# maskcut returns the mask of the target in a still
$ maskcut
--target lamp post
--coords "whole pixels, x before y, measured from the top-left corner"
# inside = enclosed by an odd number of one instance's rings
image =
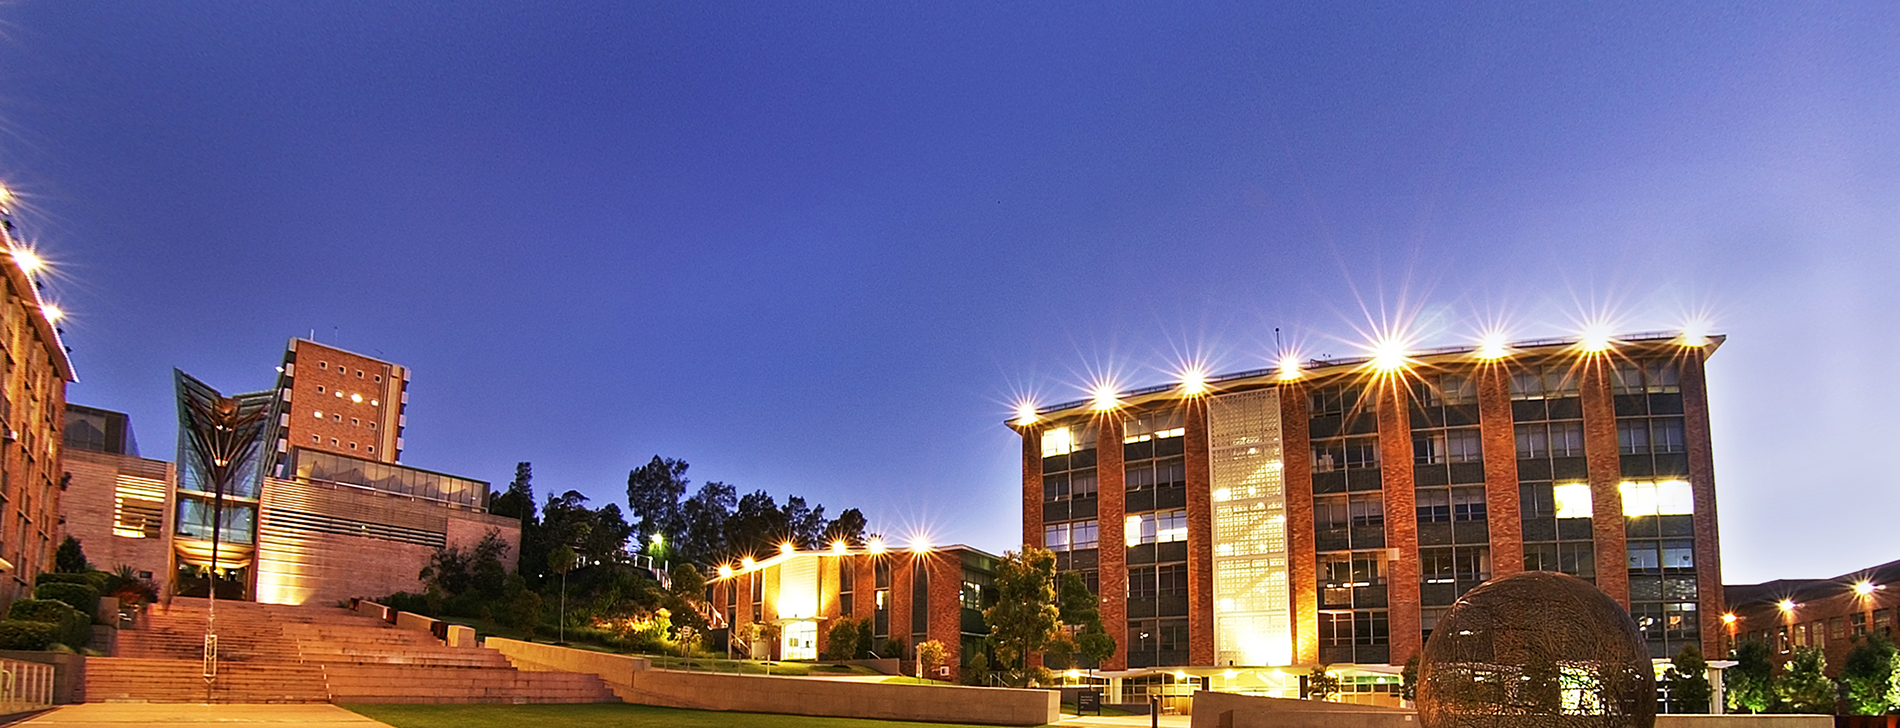
[[[218,554],[221,545],[222,519],[225,492],[255,454],[265,426],[269,425],[267,407],[257,403],[247,405],[234,398],[224,397],[175,370],[180,397],[181,420],[191,451],[212,487],[213,503],[211,518],[211,553],[208,574],[208,605],[203,654],[203,677],[206,681],[208,701],[213,682],[216,678],[218,657],[215,618]]]

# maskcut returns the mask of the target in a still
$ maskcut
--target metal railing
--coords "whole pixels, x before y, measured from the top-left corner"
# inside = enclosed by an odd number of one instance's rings
[[[0,659],[0,715],[11,714],[44,709],[51,706],[55,673],[54,665],[4,659]]]

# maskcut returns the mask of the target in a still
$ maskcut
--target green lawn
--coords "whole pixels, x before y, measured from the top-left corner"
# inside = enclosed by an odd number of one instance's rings
[[[711,711],[701,711],[623,704],[513,705],[438,705],[352,704],[343,707],[370,718],[400,728],[519,728],[525,725],[559,726],[565,728],[955,728],[964,724],[906,722]]]

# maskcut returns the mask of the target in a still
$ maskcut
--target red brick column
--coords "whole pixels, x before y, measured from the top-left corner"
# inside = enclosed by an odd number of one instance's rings
[[[1713,469],[1710,421],[1705,371],[1706,350],[1702,348],[1686,348],[1679,359],[1681,392],[1684,405],[1685,435],[1694,510],[1692,520],[1698,587],[1698,610],[1704,655],[1724,655],[1726,627],[1719,618],[1726,610],[1721,574],[1717,519],[1717,503]],[[1829,640],[1830,648],[1839,640]]]
[[[1043,500],[1041,438],[1043,427],[1031,424],[1016,427],[1022,437],[1023,509],[1023,545],[1043,547],[1042,512]]]
[[[1184,444],[1188,538],[1189,615],[1190,621],[1189,663],[1193,665],[1213,665],[1215,658],[1214,610],[1212,574],[1212,543],[1214,535],[1212,520],[1211,487],[1207,401],[1203,396],[1187,400]]]
[[[908,648],[903,655],[884,655],[881,644],[874,647],[882,657],[896,657],[906,659],[913,645],[911,641],[911,608],[922,606],[912,604],[912,586],[911,577],[916,560],[910,552],[893,550],[885,555],[891,562],[890,602],[888,638],[900,641]]]
[[[1292,382],[1279,388],[1281,417],[1283,477],[1285,500],[1287,545],[1294,653],[1295,664],[1314,664],[1318,662],[1317,625],[1317,558],[1311,473],[1310,412],[1306,386]]]
[[[933,552],[924,561],[929,572],[926,638],[942,643],[946,649],[944,664],[951,668],[950,680],[958,680],[961,675],[961,604],[962,558],[959,552]],[[934,678],[938,676],[925,675]]]
[[[1390,635],[1389,663],[1401,664],[1420,648],[1421,622],[1420,568],[1418,555],[1415,482],[1409,412],[1410,387],[1402,373],[1380,378],[1374,385],[1376,398],[1387,550],[1397,552],[1397,560],[1388,561],[1388,623]]]
[[[1596,564],[1596,585],[1626,609],[1630,608],[1625,521],[1620,492],[1620,456],[1613,396],[1610,387],[1610,358],[1606,355],[1588,355],[1581,360],[1577,367],[1584,424],[1585,450],[1588,476],[1592,494],[1592,526]]]
[[[862,621],[869,626],[875,615],[875,560],[883,557],[856,555],[842,558],[841,568],[849,568],[853,570],[853,619]]]
[[[1118,650],[1103,663],[1104,670],[1127,669],[1128,637],[1126,605],[1128,591],[1125,547],[1125,483],[1122,422],[1119,416],[1109,413],[1096,418],[1097,440],[1099,592],[1103,599],[1101,613],[1106,631],[1115,641]]]
[[[1487,520],[1494,579],[1524,570],[1520,496],[1515,451],[1515,430],[1508,384],[1509,369],[1500,363],[1483,363],[1476,369],[1480,427],[1485,475]]]

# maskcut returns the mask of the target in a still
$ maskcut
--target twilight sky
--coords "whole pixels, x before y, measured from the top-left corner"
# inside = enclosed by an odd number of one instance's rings
[[[146,456],[172,457],[171,366],[233,392],[268,387],[286,339],[302,334],[414,368],[405,463],[505,483],[516,460],[533,461],[539,491],[574,489],[623,504],[626,472],[656,453],[692,462],[691,477],[867,510],[875,529],[1002,551],[1020,542],[1019,440],[1001,424],[1020,396],[1069,401],[1104,372],[1128,387],[1161,383],[1190,355],[1223,371],[1267,365],[1276,326],[1306,356],[1357,354],[1372,323],[1403,323],[1422,347],[1465,343],[1491,322],[1521,339],[1570,334],[1596,316],[1627,332],[1674,327],[1699,314],[1732,337],[1709,365],[1726,581],[1831,576],[1900,557],[1890,523],[1900,492],[1888,455],[1900,440],[1900,342],[1900,17],[1889,4],[1449,4],[911,3],[113,3],[36,1],[0,5],[0,178],[27,199],[18,223],[60,269],[51,284],[80,376],[70,400],[131,413]]]

